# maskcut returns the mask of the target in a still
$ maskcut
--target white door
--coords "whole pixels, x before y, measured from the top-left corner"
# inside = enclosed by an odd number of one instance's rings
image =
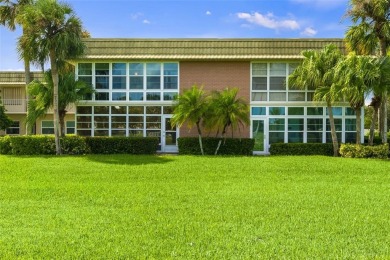
[[[175,126],[171,127],[171,120],[172,116],[170,115],[163,115],[162,118],[162,130],[161,147],[161,151],[164,152],[176,152],[178,151],[177,142],[177,136],[178,138],[177,131],[177,127]]]
[[[267,149],[266,142],[267,144],[266,137],[266,133],[265,128],[266,130],[265,120],[263,119],[255,119],[253,120],[252,121],[252,129],[251,134],[253,139],[255,139],[254,152],[255,153],[260,153],[258,154],[267,153]]]

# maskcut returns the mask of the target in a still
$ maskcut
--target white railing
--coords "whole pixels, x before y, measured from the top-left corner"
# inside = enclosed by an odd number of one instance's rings
[[[8,113],[17,112],[26,112],[26,99],[2,99],[1,101]]]

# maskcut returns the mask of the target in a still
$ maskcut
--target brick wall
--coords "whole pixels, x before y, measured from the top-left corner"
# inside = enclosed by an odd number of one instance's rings
[[[180,90],[182,91],[189,88],[195,84],[204,86],[204,90],[208,91],[217,90],[222,90],[227,87],[239,87],[239,96],[245,99],[249,105],[250,97],[250,62],[240,61],[186,61],[184,62],[180,62]],[[184,137],[187,136],[197,136],[196,128],[188,129],[187,126],[183,126],[180,132],[180,136]],[[239,132],[237,129],[234,133],[234,137],[249,137],[249,127],[246,127]],[[232,136],[230,130],[227,134],[228,138]],[[210,136],[215,136],[215,133],[210,133]],[[209,135],[205,131],[204,136]]]

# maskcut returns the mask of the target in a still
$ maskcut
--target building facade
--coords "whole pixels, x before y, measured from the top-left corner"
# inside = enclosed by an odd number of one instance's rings
[[[154,136],[160,138],[160,151],[165,152],[177,151],[176,139],[180,136],[196,136],[196,129],[180,128],[171,127],[172,107],[174,97],[195,84],[204,86],[205,91],[221,90],[227,87],[238,87],[240,96],[250,104],[251,120],[250,126],[232,134],[236,136],[256,138],[255,149],[257,153],[267,154],[271,143],[284,142],[316,143],[331,142],[330,129],[325,105],[313,102],[313,89],[296,89],[288,86],[288,76],[302,59],[301,52],[308,49],[320,50],[327,44],[334,43],[345,53],[345,48],[342,39],[86,39],[87,53],[80,59],[68,61],[74,65],[77,78],[93,85],[95,89],[95,93],[87,97],[68,115],[67,124],[70,133],[86,136]],[[341,142],[355,142],[356,138],[356,119],[354,110],[345,103],[335,104],[333,109],[338,137]],[[37,133],[46,133],[52,124],[50,114],[47,119],[37,123]],[[4,103],[10,112],[7,99],[2,90]]]

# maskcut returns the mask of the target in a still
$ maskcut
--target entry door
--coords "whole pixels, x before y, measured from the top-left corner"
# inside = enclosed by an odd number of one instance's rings
[[[177,142],[177,128],[176,126],[172,127],[171,124],[171,120],[172,116],[170,115],[166,115],[162,116],[163,121],[162,128],[162,136],[161,140],[162,140],[161,144],[162,146],[161,148],[162,152],[176,152],[178,151]]]
[[[263,119],[254,119],[256,120],[252,120],[252,137],[255,141],[254,150],[255,153],[266,153],[266,135],[265,128],[266,130],[265,124],[265,120]]]

